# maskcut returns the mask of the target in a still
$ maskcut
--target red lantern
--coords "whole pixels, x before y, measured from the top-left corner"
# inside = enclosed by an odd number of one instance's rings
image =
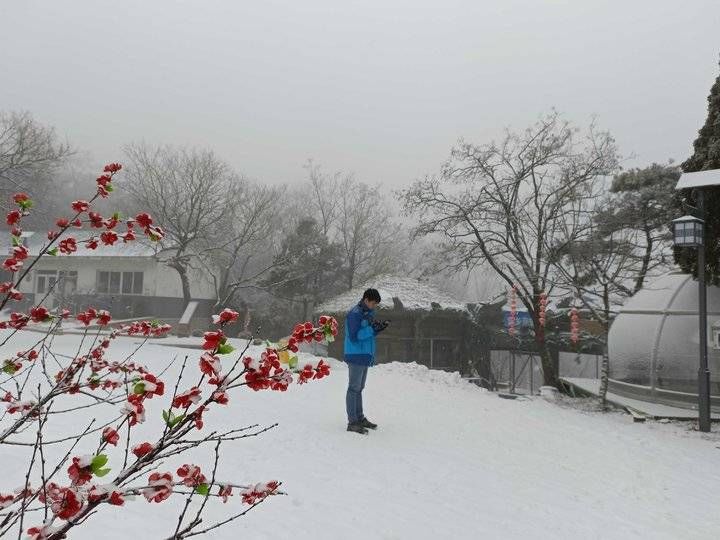
[[[543,327],[545,326],[546,320],[547,296],[546,293],[540,293],[539,304],[539,312],[538,317],[540,326]]]
[[[508,325],[508,332],[510,336],[515,336],[515,330],[517,314],[517,286],[513,285],[511,289],[510,296],[510,311]]]
[[[571,325],[570,323],[571,333],[571,340],[573,344],[577,344],[579,337],[579,317],[577,308],[573,307],[570,312],[570,317]]]

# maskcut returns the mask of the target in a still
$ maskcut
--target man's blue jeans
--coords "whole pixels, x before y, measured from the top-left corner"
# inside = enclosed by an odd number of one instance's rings
[[[354,423],[359,421],[364,417],[362,401],[362,390],[364,389],[368,370],[368,366],[354,364],[347,362],[349,378],[346,400],[346,405],[348,420],[349,423]]]

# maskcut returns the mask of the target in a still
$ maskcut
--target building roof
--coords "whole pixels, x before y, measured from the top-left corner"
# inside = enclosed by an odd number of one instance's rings
[[[699,187],[716,186],[720,185],[720,169],[714,169],[710,170],[707,170],[689,173],[683,173],[677,183],[675,190]]]
[[[318,306],[316,312],[335,313],[345,311],[358,302],[367,288],[374,288],[378,290],[382,299],[379,309],[388,309],[403,308],[407,310],[428,311],[435,309],[449,310],[467,313],[466,305],[433,285],[412,278],[386,275],[375,279],[338,296]]]
[[[149,243],[142,238],[126,244],[120,240],[112,246],[101,245],[95,250],[91,250],[85,247],[83,240],[87,240],[93,236],[98,237],[101,231],[75,231],[67,235],[75,238],[78,242],[76,252],[69,255],[60,255],[64,257],[146,257],[150,258],[155,256],[157,245]],[[28,249],[31,256],[37,256],[48,241],[45,234],[35,232],[25,231],[22,236],[24,244]],[[8,233],[0,235],[0,253],[7,254],[11,249],[11,237]]]

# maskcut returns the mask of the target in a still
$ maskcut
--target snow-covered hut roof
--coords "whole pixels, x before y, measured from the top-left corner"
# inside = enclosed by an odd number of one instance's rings
[[[338,296],[316,307],[317,312],[335,313],[346,310],[358,302],[367,288],[374,288],[378,290],[382,299],[379,309],[389,309],[424,310],[429,311],[435,309],[458,311],[467,313],[466,305],[433,285],[412,278],[386,275],[375,279]]]
[[[140,237],[136,240],[126,244],[120,239],[112,246],[101,245],[95,250],[88,249],[84,242],[93,236],[98,237],[102,231],[73,231],[62,238],[71,236],[77,240],[77,251],[69,255],[61,255],[65,257],[153,257],[156,252],[156,244],[146,243],[145,239]],[[47,235],[37,232],[25,231],[22,235],[23,242],[30,252],[30,256],[37,256],[48,242]],[[0,254],[6,255],[12,249],[10,234],[0,234]]]

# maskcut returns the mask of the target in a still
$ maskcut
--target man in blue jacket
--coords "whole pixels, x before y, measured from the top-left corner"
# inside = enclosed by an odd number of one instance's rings
[[[375,364],[376,335],[387,328],[389,321],[378,322],[374,320],[375,309],[381,301],[380,293],[375,289],[367,289],[361,301],[348,312],[345,326],[344,359],[348,366],[349,376],[349,382],[346,397],[346,405],[348,420],[347,430],[358,433],[367,434],[369,429],[376,429],[377,425],[369,421],[363,414],[362,395],[366,380],[368,368]]]

